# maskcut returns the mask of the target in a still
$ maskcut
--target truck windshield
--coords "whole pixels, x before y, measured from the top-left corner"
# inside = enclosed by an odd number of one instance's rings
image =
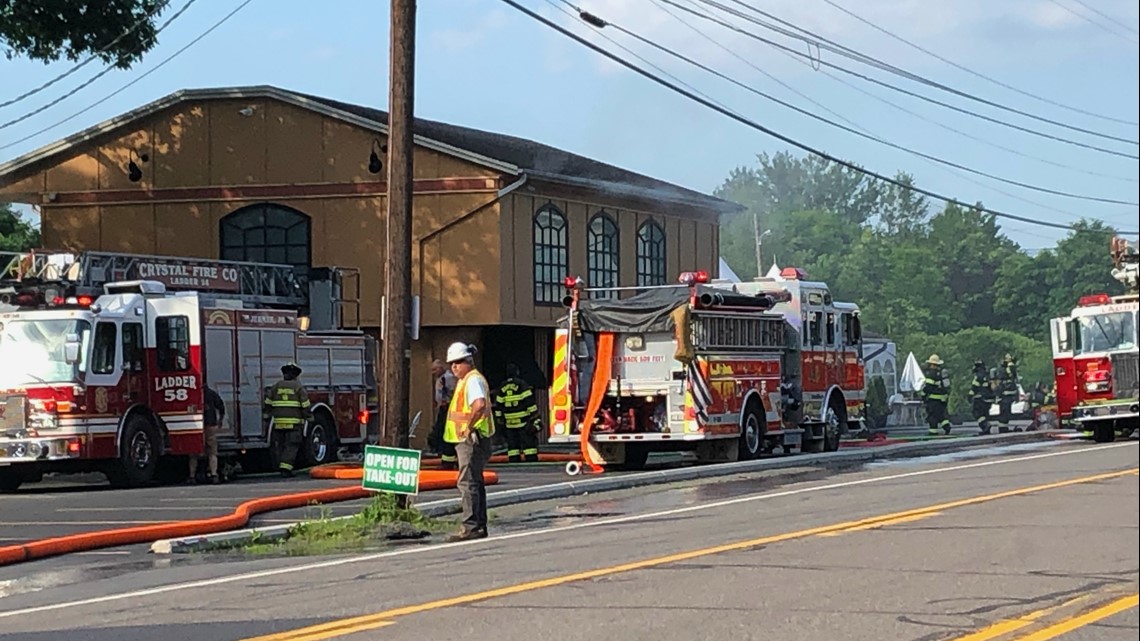
[[[86,350],[91,326],[86,320],[66,319],[46,319],[42,320],[18,319],[0,322],[0,380],[0,389],[39,384],[73,383],[77,381],[86,364]],[[78,334],[81,340],[79,364],[67,364],[65,357],[65,342],[68,334]]]
[[[1129,350],[1135,350],[1137,346],[1137,330],[1135,313],[1128,311],[1085,316],[1078,318],[1078,332],[1077,353],[1087,353]]]

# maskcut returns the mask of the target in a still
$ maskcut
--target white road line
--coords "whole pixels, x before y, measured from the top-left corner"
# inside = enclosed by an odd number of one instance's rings
[[[8,526],[57,526],[120,525],[154,524],[169,523],[169,520],[110,520],[108,521],[3,521],[1,525]]]
[[[100,550],[102,551],[89,551],[74,553],[77,555],[102,556],[109,556],[130,555],[134,553],[130,551]]]
[[[227,505],[204,506],[200,505],[192,506],[133,506],[129,508],[119,507],[87,507],[65,508],[58,508],[52,511],[59,513],[108,512],[121,512],[128,508],[131,511],[165,511],[210,510],[226,510],[230,511],[234,510],[236,506],[227,504]]]
[[[841,482],[769,493],[751,495],[686,507],[575,524],[494,536],[487,538],[362,555],[300,565],[192,581],[72,601],[0,612],[0,619],[187,590],[360,563],[381,559],[452,550],[460,547],[482,545],[516,539],[528,538],[614,524],[653,520],[663,517],[764,500],[939,474],[1058,457],[1093,453],[1124,447],[1136,447],[1136,441],[1078,449],[978,462]]]

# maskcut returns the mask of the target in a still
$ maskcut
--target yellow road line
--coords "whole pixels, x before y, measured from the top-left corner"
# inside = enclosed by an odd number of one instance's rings
[[[953,641],[990,641],[994,639],[1005,638],[1010,641],[1017,641],[1005,636],[1017,631],[1021,630],[1054,613],[1062,610],[1071,608],[1082,602],[1092,600],[1102,595],[1098,593],[1089,593],[1013,619],[1002,620],[984,628],[960,637],[956,637]]]
[[[392,620],[400,617],[558,586],[591,579],[686,561],[693,559],[804,538],[866,526],[875,526],[913,517],[922,517],[949,510],[1037,492],[1118,478],[1135,473],[1140,467],[1126,470],[1099,474],[969,498],[900,512],[741,541],[602,568],[522,583],[388,610],[373,614],[343,619],[289,631],[248,638],[241,641],[322,641],[357,632],[390,625]]]
[[[1026,635],[1017,637],[1010,641],[1048,641],[1059,636],[1136,607],[1140,604],[1140,594],[1134,594],[1113,601],[1103,606],[1077,616],[1056,623]]]
[[[842,530],[824,533],[816,536],[825,537],[834,537],[843,535],[849,533],[869,530],[919,521],[939,515],[941,512],[932,512],[928,513],[911,515],[894,519],[868,524],[853,527]]]

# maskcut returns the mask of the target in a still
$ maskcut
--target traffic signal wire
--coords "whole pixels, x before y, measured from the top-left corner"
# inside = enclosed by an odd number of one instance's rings
[[[1126,125],[1140,126],[1140,122],[1127,120],[1096,113],[1062,103],[1024,90],[960,64],[897,34],[857,14],[843,6],[833,0],[820,0],[837,10],[893,39],[909,46],[963,72],[1029,98],[1063,109],[1091,117]]]
[[[1140,160],[1140,155],[1120,151],[1037,130],[951,104],[875,78],[832,62],[813,56],[764,37],[712,15],[706,14],[672,0],[659,0],[697,17],[734,31],[784,52],[809,61],[813,66],[828,67],[862,80],[956,112],[1039,137],[1115,156],[1136,160]]]
[[[886,176],[841,159],[762,125],[664,79],[566,29],[560,25],[513,0],[500,0],[507,5],[616,63],[666,88],[744,125],[806,152],[897,187],[913,191],[934,199],[968,209],[976,208],[957,199]],[[1080,233],[1113,233],[1133,236],[1140,235],[1138,231],[1092,230],[1076,226],[1046,221],[992,209],[985,207],[985,212],[998,217],[1036,225]]]
[[[1006,178],[982,171],[904,146],[834,121],[803,108],[768,94],[645,37],[615,23],[604,21],[604,26],[609,26],[643,43],[772,102],[803,115],[865,139],[941,164],[1000,182],[1043,193],[1081,200],[1131,206],[1140,206],[1140,202],[1115,199],[1068,192],[1049,188]],[[583,17],[584,21],[596,27],[598,22]]]

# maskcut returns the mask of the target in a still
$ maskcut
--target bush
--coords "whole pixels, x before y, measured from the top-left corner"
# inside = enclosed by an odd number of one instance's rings
[[[999,365],[1005,354],[1010,352],[1017,360],[1022,385],[1027,391],[1037,380],[1051,381],[1053,371],[1051,350],[1048,344],[1013,332],[982,327],[976,327],[952,333],[932,335],[918,333],[909,335],[897,341],[901,361],[905,362],[905,354],[912,351],[921,364],[934,352],[944,360],[944,368],[952,380],[952,386],[949,410],[951,414],[970,415],[969,389],[973,376],[973,361],[981,358],[989,369]]]
[[[886,424],[886,420],[892,411],[888,403],[888,399],[885,384],[882,377],[877,376],[872,379],[867,393],[866,402],[866,406],[867,416],[869,423],[868,427],[878,429],[883,428]]]

